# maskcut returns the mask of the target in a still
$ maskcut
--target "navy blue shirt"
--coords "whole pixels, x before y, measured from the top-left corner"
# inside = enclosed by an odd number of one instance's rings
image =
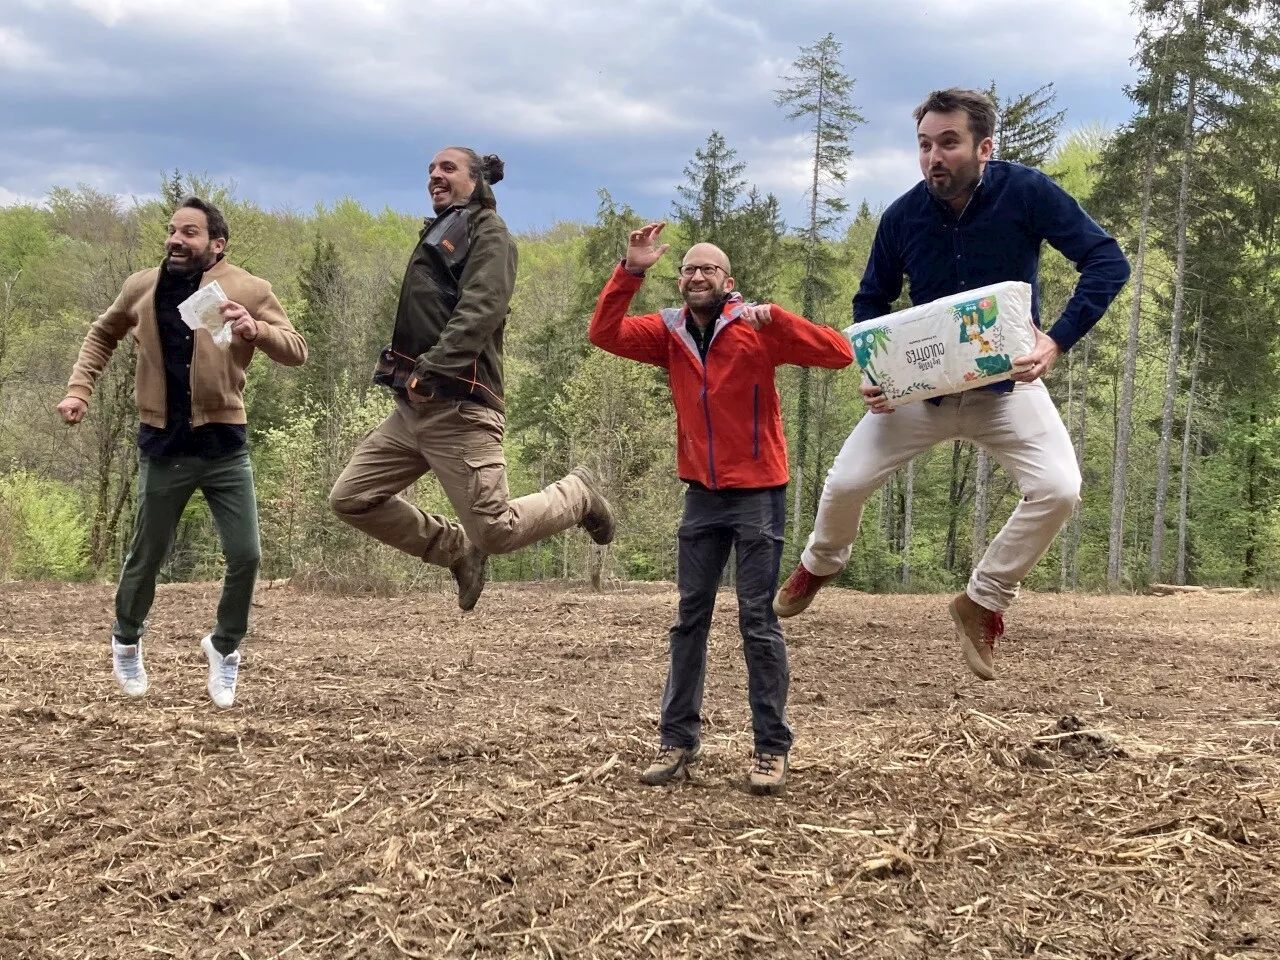
[[[1096,324],[1129,277],[1129,264],[1118,244],[1056,182],[1038,170],[1012,162],[988,161],[980,182],[963,214],[958,217],[949,205],[933,196],[923,180],[888,206],[879,223],[868,263],[852,306],[855,323],[889,314],[906,277],[913,306],[1002,281],[1025,281],[1032,287],[1032,313],[1037,326],[1041,326],[1038,278],[1041,243],[1046,241],[1075,265],[1080,274],[1074,293],[1062,314],[1046,332],[1065,353]],[[1014,385],[1007,380],[991,388],[1008,392]]]

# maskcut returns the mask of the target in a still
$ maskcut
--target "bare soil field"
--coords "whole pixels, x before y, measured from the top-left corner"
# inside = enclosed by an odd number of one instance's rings
[[[473,614],[461,614],[446,591],[395,599],[303,594],[289,587],[260,590],[236,708],[219,713],[208,700],[199,639],[212,623],[217,584],[162,586],[145,645],[152,690],[131,702],[114,687],[107,641],[113,590],[106,586],[0,585],[0,957],[15,958],[856,957],[1280,957],[1280,599],[1236,596],[1135,597],[1027,596],[1007,618],[1011,640],[998,650],[999,681],[984,685],[964,671],[941,596],[871,596],[833,589],[785,628],[792,656],[791,721],[798,735],[787,796],[755,798],[743,788],[752,743],[735,601],[723,594],[713,629],[706,700],[705,759],[689,782],[647,789],[635,777],[652,755],[674,593],[669,587],[622,587],[598,595],[579,587],[490,586]]]

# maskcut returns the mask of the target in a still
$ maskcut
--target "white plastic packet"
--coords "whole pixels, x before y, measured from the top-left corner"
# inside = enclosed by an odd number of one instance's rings
[[[1018,281],[1006,281],[940,299],[847,327],[844,332],[852,344],[855,357],[866,381],[883,389],[889,407],[962,391],[1011,378],[1014,359],[1029,354],[1035,345],[1035,329],[1031,315],[1031,285]]]
[[[219,309],[220,305],[229,300],[216,280],[197,290],[194,294],[178,305],[179,313],[185,324],[193,330],[205,329],[209,332],[215,344],[223,347],[230,342],[232,335],[230,321],[225,320]]]

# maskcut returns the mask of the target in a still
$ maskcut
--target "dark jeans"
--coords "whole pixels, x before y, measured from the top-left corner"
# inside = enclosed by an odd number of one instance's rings
[[[256,498],[248,450],[211,460],[197,457],[141,457],[137,489],[138,507],[131,543],[123,565],[116,597],[116,618],[112,632],[123,642],[133,642],[140,638],[155,595],[156,577],[173,546],[182,513],[195,490],[202,490],[217,528],[226,562],[226,570],[213,637],[214,648],[225,655],[235,650],[245,635],[260,558],[260,548]]]
[[[785,489],[752,492],[710,491],[690,487],[686,494],[684,511],[680,527],[677,578],[680,597],[677,619],[669,633],[670,657],[669,672],[662,703],[661,742],[690,748],[700,739],[702,698],[704,691],[707,642],[720,578],[732,547],[736,551],[739,623],[744,643],[755,748],[761,752],[785,755],[792,745],[792,732],[784,717],[790,676],[786,648],[772,602],[780,571],[785,521]]]

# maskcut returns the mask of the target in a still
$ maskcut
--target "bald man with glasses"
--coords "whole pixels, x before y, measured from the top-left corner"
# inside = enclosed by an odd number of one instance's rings
[[[710,243],[697,243],[685,254],[677,284],[685,304],[640,317],[625,314],[646,273],[670,247],[656,242],[665,224],[653,223],[631,233],[627,254],[600,295],[589,329],[591,343],[611,353],[666,369],[676,411],[679,477],[688,485],[678,539],[677,581],[680,598],[677,618],[669,633],[669,670],[662,704],[659,747],[653,763],[640,775],[644,784],[659,785],[680,777],[701,755],[701,714],[708,638],[719,582],[731,550],[736,553],[739,620],[747,666],[755,752],[747,784],[753,793],[778,794],[785,789],[792,732],[785,715],[789,678],[786,646],[770,601],[779,577],[785,521],[785,490],[790,476],[774,369],[781,363],[841,369],[853,361],[849,342],[839,333],[770,304],[748,305],[737,291],[725,253]]]

